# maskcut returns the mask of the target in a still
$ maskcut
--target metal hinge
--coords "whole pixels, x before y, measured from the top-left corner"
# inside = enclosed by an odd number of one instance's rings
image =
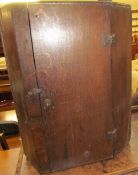
[[[116,138],[117,134],[117,130],[119,129],[116,128],[111,131],[109,131],[107,132],[108,140],[112,140],[112,141]]]
[[[34,88],[30,91],[28,91],[27,95],[30,96],[39,94],[43,91],[42,90],[38,88]]]
[[[105,34],[103,38],[103,42],[104,46],[110,46],[114,43],[116,42],[116,35],[114,34]]]

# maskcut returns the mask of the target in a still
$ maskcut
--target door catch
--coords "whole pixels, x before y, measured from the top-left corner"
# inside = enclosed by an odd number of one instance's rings
[[[107,132],[108,138],[108,140],[112,140],[112,141],[116,138],[117,132],[118,129],[116,128],[111,131],[109,131]]]

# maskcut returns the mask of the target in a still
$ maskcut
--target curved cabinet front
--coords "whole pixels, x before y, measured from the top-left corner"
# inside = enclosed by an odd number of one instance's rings
[[[3,38],[10,77],[16,106],[25,153],[28,159],[42,172],[55,171],[102,160],[110,158],[124,147],[128,141],[130,128],[130,71],[131,57],[130,49],[131,35],[130,10],[129,6],[121,5],[110,3],[95,3],[91,2],[73,3],[62,3],[43,3],[15,4],[3,7],[1,13],[1,22]]]

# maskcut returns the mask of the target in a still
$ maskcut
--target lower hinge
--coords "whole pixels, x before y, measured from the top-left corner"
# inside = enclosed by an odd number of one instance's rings
[[[116,139],[117,134],[117,130],[119,129],[116,128],[112,130],[107,132],[107,134],[108,140],[114,141],[112,140]]]

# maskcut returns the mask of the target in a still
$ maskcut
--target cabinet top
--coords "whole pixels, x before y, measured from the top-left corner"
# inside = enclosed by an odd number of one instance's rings
[[[46,1],[36,2],[38,1],[30,2],[17,2],[7,3],[0,5],[0,8],[2,8],[6,6],[6,7],[9,6],[20,6],[24,4],[28,5],[26,6],[31,5],[35,5],[33,4],[37,5],[52,4],[70,4],[68,5],[72,4],[75,5],[79,4],[86,5],[103,6],[114,6],[127,8],[131,8],[131,6],[127,4],[115,2],[112,2],[107,0],[107,1],[105,0],[101,1],[103,0],[96,2],[98,1],[85,0],[87,1],[81,0],[66,0],[68,1],[62,0],[44,0]]]

